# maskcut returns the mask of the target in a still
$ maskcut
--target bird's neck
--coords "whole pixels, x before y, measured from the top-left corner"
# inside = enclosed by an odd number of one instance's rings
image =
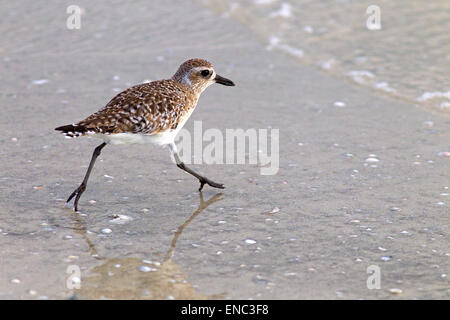
[[[203,92],[205,88],[204,89],[201,85],[194,83],[196,82],[191,82],[191,81],[188,76],[176,73],[172,78],[172,80],[183,86],[187,89],[198,98],[199,98],[201,93]]]

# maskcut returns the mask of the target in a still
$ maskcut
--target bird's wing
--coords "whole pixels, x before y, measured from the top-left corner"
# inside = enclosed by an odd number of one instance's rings
[[[170,130],[174,130],[180,121],[188,114],[190,103],[189,98],[180,86],[172,80],[161,80],[134,86],[118,94],[102,109],[76,124],[85,128],[87,132],[94,132],[108,134],[129,132],[127,133],[132,133],[155,134],[162,131]]]

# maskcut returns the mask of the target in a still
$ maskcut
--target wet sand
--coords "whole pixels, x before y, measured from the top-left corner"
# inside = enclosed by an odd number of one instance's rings
[[[172,4],[161,1],[126,3],[106,1],[77,1],[85,11],[80,30],[66,29],[66,7],[73,3],[52,1],[43,4],[22,1],[2,4],[4,14],[0,22],[3,40],[0,46],[0,131],[0,249],[0,298],[55,299],[141,298],[146,299],[321,299],[417,299],[449,297],[449,264],[448,217],[450,201],[449,164],[450,119],[338,79],[297,62],[278,51],[269,51],[243,26],[228,18],[218,15],[197,2],[185,1]],[[196,181],[170,162],[168,150],[145,146],[106,146],[97,163],[77,214],[64,206],[64,201],[82,179],[97,139],[67,139],[53,130],[56,126],[71,123],[97,111],[119,91],[148,79],[153,80],[171,76],[181,62],[194,56],[212,60],[218,72],[234,81],[237,87],[212,86],[204,93],[186,128],[192,130],[194,120],[203,120],[203,128],[280,128],[280,168],[277,175],[262,176],[257,165],[194,165],[197,170],[228,187],[221,192],[205,186],[202,202]],[[81,268],[81,290],[66,288],[67,269],[72,264]],[[368,266],[377,264],[381,271],[381,289],[367,290]],[[132,219],[117,224],[116,215],[126,215]],[[393,288],[402,290],[401,295],[389,292]],[[334,106],[337,101],[345,102],[345,107]]]

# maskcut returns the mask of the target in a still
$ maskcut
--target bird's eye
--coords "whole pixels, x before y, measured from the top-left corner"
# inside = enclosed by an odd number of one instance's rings
[[[205,77],[209,76],[210,72],[209,70],[202,70],[201,73],[202,76]]]

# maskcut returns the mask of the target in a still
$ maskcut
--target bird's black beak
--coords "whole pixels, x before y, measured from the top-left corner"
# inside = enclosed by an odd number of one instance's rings
[[[214,79],[216,83],[217,83],[227,86],[235,86],[235,84],[230,80],[220,76],[216,74],[215,79]]]

